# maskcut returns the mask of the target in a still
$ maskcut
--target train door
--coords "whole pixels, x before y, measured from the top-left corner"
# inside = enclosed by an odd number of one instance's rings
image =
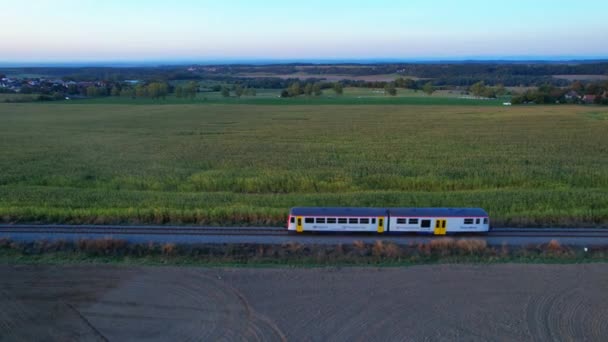
[[[383,233],[384,231],[384,222],[385,218],[383,217],[378,217],[378,223],[377,232],[379,233]]]
[[[434,234],[435,235],[446,235],[446,233],[447,227],[446,229],[447,220],[445,219],[436,219],[435,223]]]
[[[296,230],[298,233],[302,233],[303,232],[302,217],[300,216],[299,215],[296,219]]]

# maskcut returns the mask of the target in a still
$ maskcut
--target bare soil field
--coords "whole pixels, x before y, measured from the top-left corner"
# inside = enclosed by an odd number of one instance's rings
[[[317,340],[349,341],[354,340],[586,340],[603,340],[608,334],[608,264],[549,265],[502,264],[498,265],[438,265],[403,268],[322,268],[300,269],[274,268],[266,269],[161,267],[128,267],[93,265],[52,266],[0,265],[0,340],[89,340],[93,341],[142,340]]]

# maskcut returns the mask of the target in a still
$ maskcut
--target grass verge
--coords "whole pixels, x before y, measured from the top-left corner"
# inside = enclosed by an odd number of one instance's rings
[[[372,244],[356,241],[351,244],[327,245],[305,245],[297,243],[289,243],[281,245],[253,244],[185,244],[131,243],[121,240],[106,238],[102,239],[71,241],[50,241],[20,242],[7,239],[0,239],[0,263],[54,264],[79,263],[105,263],[134,265],[184,265],[219,266],[271,266],[294,267],[339,266],[404,266],[420,264],[447,263],[563,263],[608,262],[608,246],[585,248],[561,245],[555,239],[546,244],[521,246],[488,246],[484,240],[447,239],[435,240],[425,243],[414,243],[407,245],[400,245],[379,240]]]

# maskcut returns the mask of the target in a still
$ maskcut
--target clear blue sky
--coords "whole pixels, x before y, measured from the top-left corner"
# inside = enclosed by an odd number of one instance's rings
[[[0,61],[44,62],[51,61],[213,59],[297,59],[442,58],[561,57],[608,57],[608,0],[577,1],[565,0],[513,0],[505,2],[473,0],[389,0],[361,1],[317,0],[295,1],[278,0],[258,1],[233,0],[213,1],[180,0],[172,1],[150,0],[38,0],[18,1],[4,0],[0,22]]]

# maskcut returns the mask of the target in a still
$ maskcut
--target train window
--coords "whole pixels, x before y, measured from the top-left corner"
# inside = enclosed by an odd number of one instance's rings
[[[292,216],[290,219],[291,224],[292,223],[295,223],[295,217]]]
[[[464,220],[464,224],[473,224],[474,220],[471,218],[465,218]]]
[[[446,228],[446,220],[443,220],[442,223],[442,228]]]
[[[414,219],[410,218],[409,220],[409,224],[418,224],[418,219]]]
[[[421,220],[421,227],[424,228],[430,228],[431,224],[431,220]]]
[[[483,222],[484,224],[488,224],[488,218],[484,218]]]
[[[314,218],[305,218],[305,223],[314,223]]]
[[[476,224],[480,224],[480,220],[478,217],[476,220]]]
[[[369,224],[369,218],[361,218],[360,221],[361,224]]]
[[[358,223],[358,219],[356,218],[349,218],[348,223],[351,224],[356,224]]]
[[[327,218],[327,224],[335,224],[336,222],[336,218]]]
[[[319,224],[324,224],[325,222],[325,218],[316,218],[316,223]]]
[[[341,224],[345,224],[347,223],[347,219],[345,218],[338,218],[338,223]]]
[[[374,218],[373,217],[371,223],[374,224],[376,223],[376,219]]]
[[[397,219],[397,224],[406,224],[406,219],[404,218],[401,218]]]

